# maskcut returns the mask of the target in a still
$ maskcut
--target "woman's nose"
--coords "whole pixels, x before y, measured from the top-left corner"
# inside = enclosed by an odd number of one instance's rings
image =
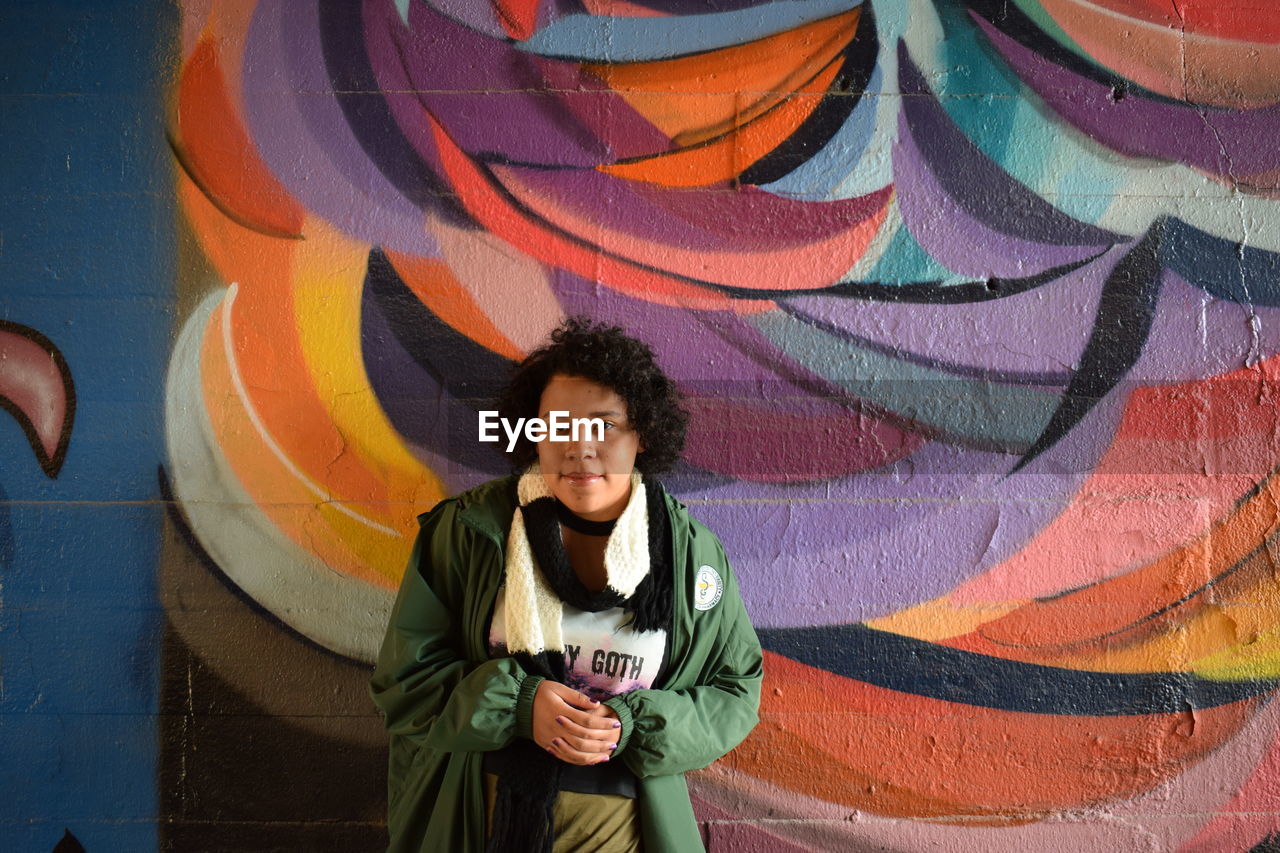
[[[576,459],[595,458],[597,451],[594,442],[580,438],[576,440],[570,440],[566,445],[565,454],[567,458]]]

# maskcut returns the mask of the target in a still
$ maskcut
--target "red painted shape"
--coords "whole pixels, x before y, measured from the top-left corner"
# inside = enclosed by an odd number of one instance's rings
[[[717,310],[728,308],[742,312],[766,311],[774,303],[764,300],[733,300],[705,287],[666,276],[658,271],[625,261],[542,225],[512,203],[507,195],[499,191],[494,180],[474,164],[433,117],[424,110],[423,118],[430,130],[441,165],[460,202],[481,225],[531,256],[547,264],[565,269],[589,280],[600,281],[632,296],[675,307]]]
[[[856,413],[836,404],[810,400],[739,401],[689,396],[685,403],[691,415],[684,459],[695,465],[744,480],[759,482],[793,482],[825,478],[879,467],[910,455],[926,442],[923,436],[903,430],[866,413]]]
[[[537,16],[540,0],[492,0],[494,8],[504,28],[514,39],[523,41],[532,36],[537,27]]]
[[[1187,714],[1089,716],[1011,711],[958,703],[897,691],[849,679],[767,652],[760,726],[727,760],[733,768],[797,793],[883,815],[917,818],[927,817],[964,824],[1009,825],[1037,820],[1064,810],[1102,804],[1140,794],[1177,775],[1238,732],[1262,700],[1254,699],[1194,711],[1192,725]]]
[[[1235,40],[1268,43],[1280,43],[1280,16],[1273,11],[1263,11],[1258,0],[1093,0],[1096,4],[1134,18],[1164,25],[1193,34],[1197,34]]]
[[[275,177],[259,156],[226,87],[225,79],[212,43],[207,39],[201,41],[184,67],[178,93],[176,138],[171,140],[180,164],[210,201],[237,223],[270,236],[298,238],[301,234],[305,213],[302,207]]]

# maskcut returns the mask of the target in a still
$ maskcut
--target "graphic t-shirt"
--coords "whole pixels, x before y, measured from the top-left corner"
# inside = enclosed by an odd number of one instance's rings
[[[630,621],[630,615],[621,607],[595,612],[583,611],[564,603],[562,623],[566,684],[599,701],[638,689],[651,688],[662,670],[667,642],[667,632],[663,630],[637,632],[624,624]],[[506,656],[505,587],[498,591],[488,641],[490,657]]]
[[[665,630],[638,632],[624,626],[631,618],[622,607],[596,612],[583,611],[563,603],[562,629],[564,641],[565,684],[599,701],[638,689],[652,688],[665,667],[668,635]],[[567,765],[561,770],[560,790],[589,794],[611,794],[635,799],[635,778],[621,761],[588,766]],[[488,642],[490,658],[507,656],[505,606],[505,586],[497,593]],[[486,762],[486,769],[492,768],[492,762]]]

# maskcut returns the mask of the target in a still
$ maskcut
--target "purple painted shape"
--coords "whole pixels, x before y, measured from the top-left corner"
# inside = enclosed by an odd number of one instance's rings
[[[1098,142],[1124,154],[1136,157],[1154,157],[1180,162],[1224,176],[1266,172],[1280,167],[1280,148],[1275,141],[1280,132],[1280,105],[1244,110],[1169,104],[1135,94],[1116,102],[1109,87],[1070,72],[1017,43],[975,13],[970,13],[1016,74],[1058,114]]]
[[[404,438],[416,457],[440,477],[452,494],[505,472],[494,452],[475,442],[476,414],[474,409],[450,396],[439,380],[424,368],[399,344],[382,307],[369,288],[365,288],[361,302],[361,356],[371,389],[395,430]]]
[[[422,160],[424,167],[447,183],[445,170],[433,139],[423,106],[418,99],[403,63],[396,61],[377,62],[373,57],[380,56],[397,57],[398,49],[392,37],[392,32],[385,23],[378,26],[367,26],[365,34],[373,72],[379,89],[392,115],[405,139]]]
[[[1097,253],[1097,246],[1052,245],[1026,240],[994,230],[989,225],[976,219],[944,189],[931,172],[913,138],[905,116],[899,116],[899,137],[893,148],[894,176],[899,208],[904,225],[924,250],[941,263],[960,274],[972,276],[1025,277],[1053,267],[1078,261]]]
[[[531,55],[548,88],[556,92],[562,106],[595,137],[607,145],[615,161],[654,155],[672,150],[672,140],[641,114],[618,93],[593,74],[574,63],[545,59]]]
[[[1066,380],[1091,333],[1102,289],[1114,263],[1106,256],[1035,290],[987,302],[941,305],[861,301],[814,295],[779,300],[808,316],[845,331],[853,338],[910,362],[966,376],[988,371],[1011,380],[1021,375],[1046,379],[1057,375]],[[1143,353],[1125,378],[1127,382],[1170,382],[1205,378],[1241,367],[1247,359],[1280,354],[1280,309],[1251,307],[1213,297],[1167,270],[1157,310]],[[1256,315],[1259,319],[1256,335],[1250,317]]]
[[[600,321],[619,325],[653,347],[659,364],[689,398],[696,417],[690,429],[688,460],[717,473],[733,472],[769,481],[841,476],[867,468],[873,462],[903,455],[922,444],[920,436],[886,422],[858,399],[815,376],[780,353],[760,333],[734,314],[673,308],[640,301],[562,271],[553,278],[553,289],[567,314],[585,313]],[[753,456],[754,449],[785,423],[786,445]],[[802,466],[788,468],[788,461],[809,452],[819,458],[806,458]],[[749,423],[743,423],[744,409],[756,409]]]
[[[423,0],[425,4],[444,16],[485,36],[505,40],[511,37],[497,17],[493,3],[486,0]],[[412,25],[415,14],[413,7],[418,0],[410,0],[409,18]]]
[[[638,239],[690,249],[744,254],[746,264],[750,255],[772,250],[806,247],[812,243],[829,239],[857,226],[883,206],[887,190],[868,196],[836,202],[798,202],[746,187],[733,191],[697,192],[662,190],[619,179],[595,170],[551,170],[516,167],[497,167],[497,175],[511,174],[539,195],[551,199],[553,205],[612,231],[635,235]]]
[[[635,194],[652,200],[671,215],[718,233],[725,240],[737,234],[745,234],[744,248],[774,239],[783,247],[790,245],[800,246],[835,235],[854,227],[875,214],[886,204],[892,189],[887,186],[858,197],[828,201],[797,200],[750,186],[737,187],[730,191],[689,192],[673,191],[641,183],[633,184]]]
[[[706,490],[704,504],[693,494],[683,494],[693,513],[719,535],[739,575],[746,604],[757,627],[781,627],[851,623],[884,615],[938,597],[1014,554],[1063,510],[1109,443],[1123,407],[1123,395],[1115,394],[1103,401],[1059,443],[1015,475],[1004,477],[1018,457],[930,445],[886,470],[813,484],[765,487],[739,482]]]
[[[255,12],[247,35],[243,72],[243,95],[247,122],[259,153],[272,172],[305,207],[360,240],[419,255],[436,255],[437,247],[424,230],[424,214],[389,183],[354,138],[340,107],[333,97],[321,47],[318,15],[314,6],[296,8],[282,4],[263,4]]]
[[[739,316],[730,312],[704,311],[670,307],[637,299],[559,269],[552,279],[552,288],[567,314],[585,313],[600,321],[617,324],[650,344],[662,369],[701,397],[721,396],[728,392],[754,399],[771,387],[775,393],[806,397],[815,395],[842,402],[837,409],[847,411],[858,401],[776,350],[764,335]]]
[[[1127,241],[1125,237],[1070,217],[1033,192],[985,155],[952,121],[912,60],[904,42],[899,41],[898,50],[900,87],[903,95],[902,114],[918,154],[945,193],[973,217],[997,232],[1036,244],[1088,246],[1096,249]]]
[[[880,615],[938,595],[1010,555],[1058,513],[1091,470],[1113,434],[1117,403],[1106,400],[1057,445],[1014,477],[1005,477],[1018,457],[931,444],[895,465],[854,476],[801,483],[766,485],[737,481],[681,492],[721,537],[741,575],[748,604],[760,625],[774,626],[842,623]],[[785,360],[734,316],[685,312],[637,302],[562,273],[555,285],[568,314],[585,310],[601,321],[620,323],[655,347],[663,367],[674,375],[739,383],[748,394],[752,381],[787,382],[778,376]],[[756,348],[732,342],[739,334]],[[795,386],[793,393],[813,393]]]
[[[814,318],[905,359],[962,375],[971,375],[985,370],[1013,376],[1070,375],[1092,331],[1102,290],[1118,255],[1114,250],[1095,261],[1038,288],[995,300],[947,305],[864,301],[820,295],[802,296],[779,300]]]
[[[1142,353],[1125,378],[1128,383],[1150,383],[1198,380],[1236,370],[1259,359],[1280,354],[1280,308],[1256,307],[1217,298],[1190,284],[1176,273],[1166,269],[1160,293],[1159,306]]]
[[[408,89],[448,131],[455,141],[466,153],[510,161],[548,165],[588,167],[613,159],[607,147],[563,109],[556,94],[550,92],[532,57],[515,49],[511,44],[490,38],[461,25],[419,2],[411,6],[411,31],[407,31],[391,3],[365,4],[365,21],[370,59],[378,78],[406,76]]]

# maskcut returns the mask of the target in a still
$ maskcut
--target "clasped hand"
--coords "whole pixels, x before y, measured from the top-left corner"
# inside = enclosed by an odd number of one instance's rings
[[[535,694],[532,711],[532,733],[534,742],[562,761],[579,765],[590,765],[607,761],[617,745],[621,731],[616,712],[607,705],[595,701],[586,695],[563,684],[550,680],[543,680],[539,685]]]

